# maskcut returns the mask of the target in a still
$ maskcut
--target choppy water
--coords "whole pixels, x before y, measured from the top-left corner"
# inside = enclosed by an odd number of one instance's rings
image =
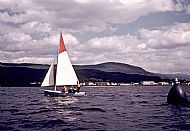
[[[46,97],[43,95],[43,91],[36,87],[27,87],[23,88],[9,87],[0,87],[0,130],[44,130],[48,131],[53,130],[66,130],[70,131],[75,130],[123,130],[123,131],[130,130],[152,130],[190,130],[190,104],[175,106],[167,104],[166,99],[170,87],[103,87],[99,88],[85,87],[81,90],[87,92],[87,96],[83,97],[64,98]],[[185,90],[188,96],[190,95],[190,87],[184,87]]]

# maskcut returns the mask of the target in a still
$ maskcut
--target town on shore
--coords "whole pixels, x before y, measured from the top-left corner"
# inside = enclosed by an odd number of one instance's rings
[[[170,81],[172,82],[164,82],[166,81],[161,82],[147,81],[143,81],[139,83],[136,82],[135,84],[134,82],[128,83],[122,83],[106,82],[87,82],[81,83],[81,85],[86,86],[169,86],[174,84],[174,82]],[[184,85],[189,85],[190,87],[190,82],[185,82],[187,83],[180,83]]]

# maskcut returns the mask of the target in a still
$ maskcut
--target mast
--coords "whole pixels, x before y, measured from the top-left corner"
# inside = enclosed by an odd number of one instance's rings
[[[56,74],[57,70],[58,60],[58,53],[59,55],[58,51],[56,57],[57,63],[56,68],[54,74],[54,87],[55,85],[54,89],[56,92],[56,76],[57,72]]]

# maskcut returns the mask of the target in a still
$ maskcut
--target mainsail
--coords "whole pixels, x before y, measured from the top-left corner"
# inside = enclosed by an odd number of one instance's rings
[[[43,81],[41,86],[43,87],[46,86],[54,86],[55,85],[54,78],[54,63],[53,61]]]
[[[77,85],[78,79],[76,74],[74,70],[68,55],[66,50],[62,36],[62,33],[60,33],[60,45],[58,57],[57,67],[56,80],[56,86],[69,85]]]

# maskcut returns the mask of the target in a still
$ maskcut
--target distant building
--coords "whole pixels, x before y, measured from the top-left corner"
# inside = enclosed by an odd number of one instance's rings
[[[113,86],[117,86],[119,84],[117,83],[112,83],[109,85]]]
[[[41,82],[31,82],[30,85],[41,85]]]
[[[145,86],[153,85],[157,85],[158,84],[153,81],[142,81],[141,84]]]
[[[108,82],[95,82],[95,85],[100,86],[109,86],[111,84]]]
[[[96,85],[96,84],[92,82],[88,82],[84,85],[88,85],[91,86]]]
[[[84,83],[81,83],[79,84],[85,86],[86,85],[85,81]]]
[[[121,83],[118,85],[123,86],[130,86],[132,84],[128,83]]]
[[[140,85],[140,83],[132,83],[132,85]]]
[[[169,83],[167,82],[158,82],[158,85],[169,85]]]

